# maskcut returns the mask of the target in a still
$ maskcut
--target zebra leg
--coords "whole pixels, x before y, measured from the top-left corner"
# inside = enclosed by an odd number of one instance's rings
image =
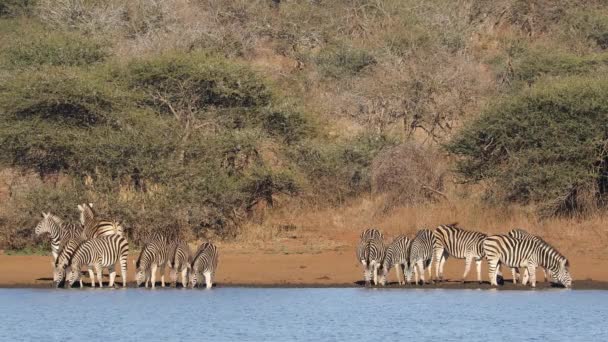
[[[400,264],[396,263],[394,267],[395,267],[396,277],[399,285],[401,285],[402,284],[401,279],[400,270],[399,272],[400,268]]]
[[[161,287],[165,287],[165,283],[164,279],[165,275],[165,267],[163,264],[160,268],[161,276]]]
[[[442,256],[442,258],[440,264],[440,273],[439,278],[440,276],[440,281],[443,281],[443,277],[444,267],[446,261],[448,257],[448,256],[445,252]]]
[[[490,284],[493,286],[498,286],[497,281],[497,270],[499,266],[498,264],[498,260],[492,260],[488,259],[488,264],[489,276]]]
[[[440,267],[442,259],[443,253],[443,249],[435,249],[433,255],[434,253],[435,267],[435,279],[439,282],[443,281],[442,280],[442,278],[440,278]]]
[[[482,283],[481,274],[481,267],[482,259],[477,259],[476,261],[477,279],[480,285]]]
[[[93,287],[97,286],[95,284],[95,276],[92,268],[90,267],[88,267],[89,278],[90,278],[91,283],[91,287],[95,288]],[[81,287],[83,287],[82,283],[82,279],[81,282]]]
[[[524,274],[521,281],[522,285],[527,285],[529,279],[529,272],[527,267],[523,270]]]
[[[187,272],[188,272],[187,268],[184,268],[181,272],[181,277],[182,287],[187,287]],[[177,284],[176,282],[176,286],[177,288]]]
[[[418,274],[423,286],[425,283],[425,279],[424,274],[425,276],[425,271],[423,265],[423,260],[418,260],[417,264],[416,265],[418,269]],[[417,286],[418,284],[418,279],[417,281]]]
[[[527,269],[529,274],[531,285],[532,289],[536,287],[536,267],[535,265],[531,265],[529,264]]]
[[[548,280],[548,274],[550,279],[551,274],[551,271],[546,269],[546,268],[543,267],[544,277],[544,282],[547,282]]]
[[[95,271],[96,271],[99,283],[99,287],[102,288],[103,288],[103,284],[102,279],[103,279],[102,268],[100,264],[96,264],[95,267]]]
[[[113,287],[116,275],[115,266],[113,265],[109,267],[108,266],[109,278],[109,287]]]
[[[151,266],[151,288],[154,289],[155,287],[155,281],[157,266],[154,262]]]
[[[120,263],[121,271],[122,285],[124,289],[127,285],[127,256],[123,257],[125,258],[121,258]]]
[[[203,273],[205,278],[206,286],[207,289],[211,289],[212,287],[212,272],[208,271]]]
[[[513,267],[512,269],[511,267],[512,278],[513,284],[516,284],[517,282],[517,276],[516,272],[517,268]]]
[[[464,283],[471,266],[472,258],[471,256],[466,256],[465,261],[465,268],[464,273],[462,279],[462,283]]]
[[[370,286],[371,284],[371,273],[372,273],[371,269],[371,265],[364,264],[364,274],[365,286]]]
[[[377,286],[378,284],[378,266],[374,261],[371,265],[372,269],[374,285]]]
[[[428,264],[426,269],[428,270],[428,275],[429,281],[433,283],[434,282],[432,276],[432,267],[433,259],[432,256]]]

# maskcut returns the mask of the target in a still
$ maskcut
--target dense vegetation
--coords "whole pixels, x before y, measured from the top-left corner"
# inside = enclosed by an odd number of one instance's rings
[[[537,206],[547,215],[581,213],[602,206],[606,186],[605,147],[608,84],[601,75],[608,67],[608,6],[592,0],[583,8],[568,0],[450,1],[369,0],[345,1],[201,1],[0,0],[0,159],[4,185],[0,208],[0,247],[19,248],[32,244],[31,229],[42,209],[75,219],[76,203],[92,200],[102,214],[121,218],[134,238],[152,229],[172,230],[191,238],[213,235],[231,237],[257,210],[298,200],[309,206],[340,205],[365,193],[387,195],[387,209],[401,205],[414,205],[458,195],[445,192],[454,164],[456,180],[480,183],[494,206],[514,202]]]

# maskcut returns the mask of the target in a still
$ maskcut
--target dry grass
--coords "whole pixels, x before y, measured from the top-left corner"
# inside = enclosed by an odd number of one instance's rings
[[[249,225],[244,226],[238,240],[229,245],[245,248],[260,248],[269,252],[286,251],[294,253],[312,253],[334,250],[349,250],[354,248],[361,230],[368,227],[379,227],[389,239],[399,234],[413,235],[417,230],[424,227],[433,229],[440,224],[458,223],[462,228],[480,231],[490,234],[505,233],[514,228],[519,227],[540,236],[567,255],[586,255],[605,259],[604,250],[608,242],[608,227],[604,224],[608,218],[606,214],[599,214],[581,219],[556,218],[541,220],[532,209],[514,206],[498,208],[488,206],[476,198],[445,201],[412,207],[400,207],[383,214],[384,203],[381,197],[365,197],[339,208],[311,208],[292,205],[274,210],[263,224]],[[287,231],[285,227],[293,227]]]

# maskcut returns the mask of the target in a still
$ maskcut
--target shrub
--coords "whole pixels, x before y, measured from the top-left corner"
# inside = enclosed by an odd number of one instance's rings
[[[518,58],[513,62],[513,69],[515,76],[518,80],[525,81],[531,83],[544,76],[568,76],[585,74],[597,71],[597,68],[608,66],[608,57],[603,54],[592,54],[581,57],[570,53],[556,51],[555,49],[533,49],[526,51]]]
[[[64,66],[77,66],[94,64],[103,61],[109,54],[102,42],[81,35],[76,33],[66,32],[41,32],[35,29],[21,28],[18,33],[18,36],[11,37],[2,53],[4,62],[7,66],[15,68],[30,67],[36,67],[44,65]]]
[[[545,212],[550,214],[580,212],[590,209],[583,190],[591,191],[596,205],[606,191],[605,160],[605,148],[607,141],[608,123],[608,82],[601,78],[568,77],[554,82],[540,82],[530,90],[495,104],[480,117],[469,124],[447,145],[448,150],[461,158],[457,164],[457,171],[469,182],[491,181],[495,184],[491,191],[494,196],[512,202],[540,204]]]
[[[376,59],[368,52],[364,50],[347,47],[337,47],[323,50],[316,58],[316,62],[321,72],[326,76],[335,78],[339,78],[353,76],[357,74],[367,67],[376,64]]]

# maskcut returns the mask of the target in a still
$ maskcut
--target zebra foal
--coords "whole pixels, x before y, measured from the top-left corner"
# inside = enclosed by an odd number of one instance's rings
[[[212,287],[214,277],[217,267],[219,255],[217,247],[211,243],[207,242],[201,244],[195,253],[190,263],[188,263],[189,278],[190,284],[192,288],[196,287],[202,283],[203,276],[205,278],[206,288],[209,289]]]
[[[190,249],[188,245],[185,241],[174,241],[170,246],[169,251],[169,255],[168,266],[170,269],[170,278],[172,285],[174,282],[177,288],[177,278],[179,272],[181,275],[181,281],[182,287],[187,287],[188,271],[188,265],[190,261]]]
[[[566,287],[571,287],[572,279],[568,269],[569,265],[567,258],[562,255],[556,250],[550,246],[533,239],[522,240],[506,235],[494,235],[486,238],[483,244],[486,256],[488,260],[489,274],[491,285],[498,286],[497,279],[498,267],[503,264],[509,267],[525,268],[527,271],[522,280],[522,284],[526,286],[529,276],[532,288],[536,286],[536,267],[540,266],[548,269],[551,273],[560,283]]]
[[[433,258],[435,239],[433,232],[427,229],[423,229],[418,231],[411,243],[408,263],[407,282],[410,283],[412,270],[414,271],[416,284],[419,284],[419,276],[423,286],[425,283],[425,270],[428,270],[429,274],[429,278],[431,278],[431,269]]]
[[[364,268],[364,277],[366,286],[370,286],[372,277],[373,276],[374,284],[378,286],[378,270],[382,265],[385,255],[385,247],[383,241],[383,235],[379,230],[372,228],[363,231],[360,235],[360,242],[357,249],[357,258],[359,262],[361,262]]]
[[[393,265],[395,268],[396,275],[399,285],[405,284],[405,278],[403,282],[399,270],[401,270],[401,274],[405,275],[408,264],[409,253],[411,241],[406,235],[398,235],[388,246],[386,250],[382,265],[383,273],[380,282],[382,285],[386,285],[386,277]]]

